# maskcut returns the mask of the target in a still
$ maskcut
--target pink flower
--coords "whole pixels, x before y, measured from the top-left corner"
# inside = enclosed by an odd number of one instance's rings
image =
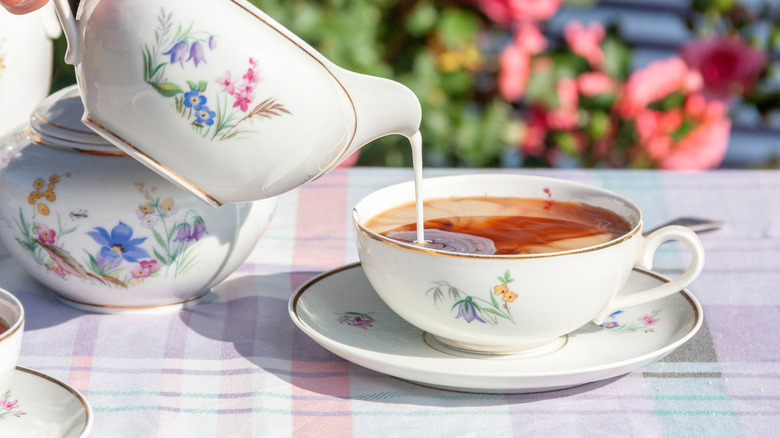
[[[684,46],[682,50],[682,56],[690,67],[700,72],[703,79],[704,90],[708,97],[724,101],[731,94],[743,94],[751,91],[766,64],[766,54],[752,47],[737,37],[730,38],[713,38],[706,40],[696,40]]]
[[[579,118],[578,108],[579,100],[577,81],[571,78],[562,78],[556,85],[556,89],[558,96],[559,104],[558,108],[552,110],[547,113],[547,123],[552,129],[561,130],[568,130],[576,128]]]
[[[233,95],[236,100],[233,105],[233,107],[240,107],[243,112],[248,111],[248,107],[251,103],[254,98],[254,85],[246,82],[242,82],[236,86]]]
[[[35,228],[35,232],[38,233],[38,240],[45,243],[51,244],[55,243],[56,232],[48,227],[46,224],[41,224]]]
[[[250,84],[257,84],[260,80],[259,74],[257,72],[254,68],[249,68],[247,71],[242,77],[244,79]]]
[[[541,156],[544,152],[545,146],[544,142],[549,129],[546,119],[546,113],[540,108],[536,107],[532,107],[528,115],[528,119],[525,136],[521,142],[521,146],[526,153],[532,156]]]
[[[731,123],[727,116],[725,106],[716,101],[706,103],[701,95],[695,94],[687,98],[682,110],[672,110],[665,112],[646,110],[637,115],[635,121],[640,144],[645,153],[663,169],[702,170],[717,166],[724,158],[728,144]],[[678,132],[685,125],[692,125],[689,131]]]
[[[46,266],[54,273],[62,277],[65,277],[67,273],[65,272],[63,268],[56,264],[51,264]]]
[[[582,95],[589,97],[593,97],[600,94],[615,93],[618,88],[616,81],[603,73],[597,72],[584,72],[577,79],[577,83],[579,91]]]
[[[157,260],[149,260],[147,261],[141,261],[140,264],[141,267],[147,270],[151,273],[153,273],[159,270],[160,269],[160,265]]]
[[[596,22],[591,23],[586,27],[582,23],[575,21],[569,21],[564,28],[564,37],[572,52],[584,58],[595,68],[600,68],[604,60],[604,55],[601,49],[600,45],[605,35],[605,29],[600,23]]]
[[[152,274],[160,269],[160,264],[155,260],[146,260],[140,262],[138,266],[131,271],[131,276],[136,279],[145,278],[149,277]]]
[[[547,48],[547,41],[539,29],[539,27],[533,22],[525,22],[518,25],[513,40],[513,44],[523,49],[530,54],[538,54]]]
[[[660,321],[660,318],[659,318],[654,315],[648,314],[639,318],[639,322],[640,321],[644,322],[645,326],[648,326],[653,325],[659,321]]]
[[[713,168],[720,164],[725,156],[729,141],[731,122],[726,113],[726,107],[714,100],[708,106],[701,124],[693,129],[684,137],[678,141],[673,151],[660,162],[660,169],[701,170]]]
[[[507,25],[516,22],[529,20],[542,21],[546,20],[553,16],[558,10],[560,6],[561,0],[476,0],[476,3],[485,14],[497,23]]]
[[[699,83],[697,79],[698,74],[690,71],[685,61],[678,57],[673,57],[656,61],[631,74],[626,83],[623,98],[619,105],[621,114],[626,117],[632,117],[653,102],[660,100],[677,91],[684,92],[697,91]]]
[[[2,400],[0,400],[0,409],[2,409],[6,411],[10,411],[14,409],[18,408],[18,400],[12,400],[5,398]]]
[[[216,78],[216,82],[223,87],[221,89],[229,94],[233,94],[235,90],[235,81],[232,80],[230,71],[226,71],[223,77]]]
[[[635,123],[640,144],[651,159],[658,161],[661,160],[669,154],[673,146],[669,131],[662,129],[661,124],[662,113],[658,111],[648,110],[644,110],[636,116]]]
[[[501,94],[507,101],[516,101],[522,97],[531,71],[531,59],[529,53],[519,45],[513,44],[504,49],[501,53],[499,59],[498,87]]]

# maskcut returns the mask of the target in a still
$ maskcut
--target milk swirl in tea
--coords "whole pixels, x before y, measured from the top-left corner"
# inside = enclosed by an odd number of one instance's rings
[[[423,204],[425,247],[459,253],[507,255],[549,253],[589,247],[610,241],[630,231],[630,224],[614,213],[607,210],[576,202],[563,202],[544,199],[496,197],[485,196],[426,200]],[[417,241],[416,204],[410,203],[383,212],[366,223],[367,228],[393,239],[411,243]]]

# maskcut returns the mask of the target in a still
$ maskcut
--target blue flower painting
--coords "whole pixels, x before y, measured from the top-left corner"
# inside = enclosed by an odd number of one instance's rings
[[[132,239],[133,231],[131,227],[120,221],[110,232],[101,227],[95,227],[93,231],[86,233],[102,246],[99,254],[102,259],[114,265],[120,257],[126,261],[132,263],[136,263],[141,259],[149,258],[150,256],[146,250],[138,246],[147,240],[147,237]]]

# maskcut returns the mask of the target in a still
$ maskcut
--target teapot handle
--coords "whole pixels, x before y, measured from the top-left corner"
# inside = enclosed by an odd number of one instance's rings
[[[53,0],[56,12],[65,35],[67,42],[67,49],[65,55],[65,62],[71,65],[75,65],[79,63],[82,57],[81,42],[79,35],[79,26],[73,14],[68,0]]]

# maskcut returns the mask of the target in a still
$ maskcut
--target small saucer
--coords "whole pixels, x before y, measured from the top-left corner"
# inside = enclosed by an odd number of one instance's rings
[[[700,329],[703,319],[701,306],[691,293],[685,290],[657,301],[616,312],[601,326],[590,323],[567,335],[561,346],[545,354],[526,357],[463,354],[436,343],[434,338],[401,319],[380,299],[368,281],[358,262],[322,274],[301,286],[291,298],[288,307],[293,322],[312,339],[336,355],[364,367],[422,385],[451,390],[484,393],[525,393],[557,390],[623,375],[662,358],[690,339]],[[670,281],[651,271],[635,268],[621,294],[631,293]]]
[[[0,394],[0,436],[20,438],[82,438],[88,435],[92,426],[93,412],[87,400],[77,391],[64,383],[36,371],[17,366],[12,379],[12,385],[7,394]]]

